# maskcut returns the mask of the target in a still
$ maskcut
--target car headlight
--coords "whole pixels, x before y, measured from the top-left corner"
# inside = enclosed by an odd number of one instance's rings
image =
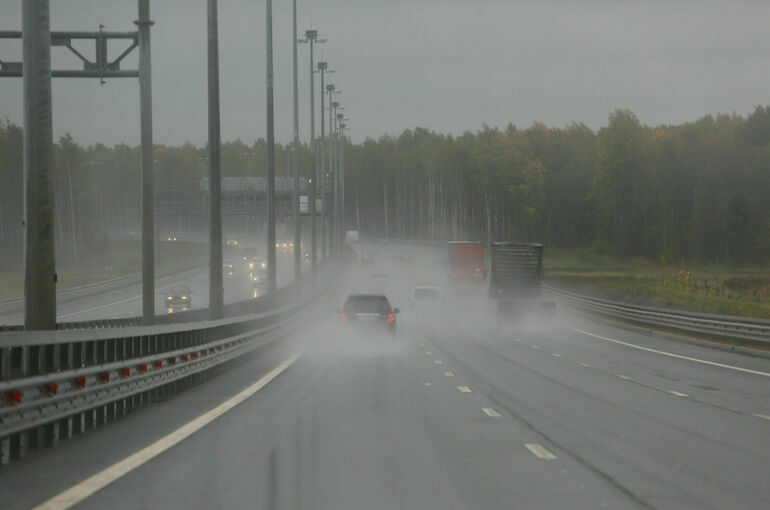
[[[261,265],[261,266],[264,270],[267,266],[267,265],[264,261]]]
[[[183,296],[182,299],[182,300],[186,300],[189,298],[187,296]]]
[[[172,299],[172,297],[170,296],[166,298],[168,299],[166,300],[171,301]]]

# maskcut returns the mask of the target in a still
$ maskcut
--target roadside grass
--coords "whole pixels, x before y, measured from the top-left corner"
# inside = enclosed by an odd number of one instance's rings
[[[58,278],[57,289],[63,290],[88,284],[141,272],[141,243],[137,241],[109,241],[105,251],[99,254],[99,262],[87,262],[80,264],[64,265],[57,270]],[[204,264],[208,259],[208,245],[203,243],[161,242],[159,266]],[[0,271],[0,300],[15,299],[23,296],[24,276],[22,269],[17,271]]]
[[[770,267],[762,267],[697,264],[678,266],[659,264],[645,259],[633,258],[626,259],[604,255],[597,255],[584,250],[574,251],[552,250],[546,252],[544,265],[547,282],[575,287],[587,287],[608,293],[630,296],[648,303],[718,314],[763,318],[770,318]]]

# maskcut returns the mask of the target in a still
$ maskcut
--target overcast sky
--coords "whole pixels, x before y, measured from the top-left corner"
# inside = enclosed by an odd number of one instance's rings
[[[298,0],[300,34],[311,25],[330,41],[317,51],[338,72],[330,77],[340,90],[355,141],[418,126],[454,134],[487,125],[504,127],[509,121],[522,128],[536,121],[559,126],[578,120],[599,129],[613,108],[630,108],[647,125],[679,123],[696,119],[708,113],[749,113],[756,104],[770,104],[769,1],[605,0]],[[207,134],[205,0],[156,0],[151,2],[154,124],[155,142],[164,144],[205,143]],[[265,0],[219,0],[221,114],[222,140],[240,138],[248,143],[265,135]],[[69,131],[80,143],[139,143],[138,86],[136,79],[113,79],[100,86],[97,79],[56,79],[53,88],[55,137]],[[101,22],[109,30],[134,30],[137,0],[50,0],[52,30],[95,30]],[[292,42],[290,0],[274,0],[276,138],[283,143],[291,138]],[[0,116],[22,124],[22,79],[4,78],[0,80]],[[301,139],[309,138],[309,53],[306,45],[299,46]],[[21,26],[21,0],[0,0],[0,30],[18,30]],[[21,43],[0,39],[0,60],[21,60]],[[54,68],[76,67],[78,62],[61,48],[54,48]],[[124,68],[136,67],[136,54],[125,61]],[[113,58],[122,50],[116,42],[109,52]],[[80,46],[90,57],[94,49]]]

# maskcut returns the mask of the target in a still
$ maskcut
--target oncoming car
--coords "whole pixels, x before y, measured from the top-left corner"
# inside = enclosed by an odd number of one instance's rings
[[[186,286],[173,286],[166,293],[165,306],[169,314],[175,311],[186,311],[190,309],[192,292],[190,288]]]
[[[341,309],[339,309],[339,321],[341,325],[355,326],[390,332],[394,337],[396,332],[396,317],[399,313],[399,309],[392,306],[387,297],[383,294],[350,294]]]

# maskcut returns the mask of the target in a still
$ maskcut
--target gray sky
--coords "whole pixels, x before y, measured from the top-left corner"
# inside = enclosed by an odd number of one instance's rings
[[[418,126],[455,134],[487,124],[527,126],[537,121],[556,126],[579,120],[595,129],[606,123],[608,113],[616,107],[631,108],[647,125],[688,122],[708,113],[750,113],[754,105],[770,103],[770,38],[767,31],[770,2],[670,0],[653,1],[533,0],[298,0],[300,34],[312,23],[329,42],[318,51],[338,72],[330,77],[340,89],[355,141]],[[157,144],[205,143],[207,131],[205,20],[205,0],[155,0],[152,4],[154,131]],[[248,143],[265,135],[265,92],[264,1],[219,0],[222,140],[240,138]],[[96,79],[54,79],[54,127],[56,137],[69,130],[80,143],[138,143],[138,86],[135,79],[112,79],[101,87]],[[109,30],[133,30],[137,0],[51,0],[51,25],[54,30],[94,30],[100,22]],[[274,0],[276,138],[283,143],[291,138],[291,1]],[[22,123],[21,79],[0,79],[0,116]],[[299,46],[301,138],[309,138],[308,46]],[[21,25],[21,0],[0,0],[0,30],[18,30]],[[0,40],[0,60],[21,60],[21,42]],[[61,47],[53,50],[55,68],[78,64]],[[125,60],[125,67],[136,67],[136,57]],[[121,49],[111,45],[111,56]]]

